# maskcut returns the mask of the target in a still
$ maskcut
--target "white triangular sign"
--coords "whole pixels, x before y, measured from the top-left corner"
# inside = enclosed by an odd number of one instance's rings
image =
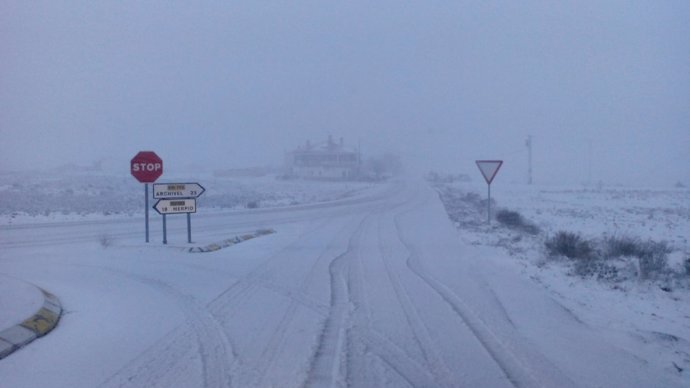
[[[487,183],[487,184],[491,184],[493,180],[501,166],[503,162],[502,160],[477,160],[476,163]]]

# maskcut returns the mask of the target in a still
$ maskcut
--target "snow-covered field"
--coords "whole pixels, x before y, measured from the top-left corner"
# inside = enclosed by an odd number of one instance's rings
[[[69,173],[54,171],[31,172],[0,172],[0,225],[35,223],[57,221],[90,220],[139,217],[143,214],[144,198],[144,186],[128,174],[99,173],[86,171]],[[372,187],[372,183],[354,182],[328,182],[283,180],[274,175],[235,177],[218,176],[213,173],[187,174],[166,174],[156,183],[175,182],[198,182],[207,190],[198,199],[198,212],[205,213],[256,207],[260,208],[322,202],[355,196],[359,192]]]
[[[203,245],[269,227],[277,232],[209,253],[188,253],[182,217],[169,217],[170,245],[162,246],[157,222],[148,245],[143,242],[141,215],[143,188],[129,176],[111,184],[112,177],[89,174],[61,176],[32,175],[28,180],[6,174],[0,183],[4,222],[0,227],[0,274],[31,282],[59,296],[65,312],[56,330],[0,361],[0,386],[29,387],[51,384],[74,387],[267,387],[271,386],[362,387],[517,387],[678,387],[690,385],[690,296],[677,265],[673,277],[611,281],[575,276],[568,260],[544,256],[544,239],[563,228],[597,239],[603,233],[627,233],[642,238],[664,238],[674,250],[668,257],[681,263],[687,255],[688,191],[623,189],[592,191],[494,184],[492,194],[498,208],[516,210],[540,228],[538,235],[515,231],[494,222],[489,226],[479,206],[486,186],[462,182],[444,187],[459,201],[447,203],[447,215],[436,192],[419,178],[375,184],[367,183],[279,181],[269,177],[236,179],[176,177],[171,180],[200,181],[207,189],[194,220],[194,244]],[[9,200],[23,201],[23,208],[10,208]],[[259,208],[247,208],[247,201],[259,200]],[[75,182],[72,193],[64,188],[65,182]],[[51,197],[56,204],[69,203],[64,209],[51,206]],[[225,205],[220,198],[242,198]],[[119,196],[131,198],[120,205]]]
[[[521,214],[525,222],[538,228],[537,234],[511,228],[492,217],[491,225],[487,219],[487,185],[483,182],[459,182],[434,184],[463,241],[472,245],[498,248],[511,255],[510,265],[545,288],[583,322],[606,331],[624,347],[632,351],[647,362],[656,363],[670,373],[687,373],[690,369],[690,232],[690,190],[678,188],[659,189],[622,187],[596,188],[504,184],[498,179],[492,186],[492,215],[505,209]],[[618,268],[616,276],[601,276],[597,272],[585,277],[578,273],[572,260],[562,257],[553,257],[545,248],[545,241],[562,231],[574,233],[594,243],[613,237],[627,238],[639,242],[653,241],[667,244],[671,251],[667,256],[668,269],[650,279],[640,279],[636,257],[624,257],[615,261]]]

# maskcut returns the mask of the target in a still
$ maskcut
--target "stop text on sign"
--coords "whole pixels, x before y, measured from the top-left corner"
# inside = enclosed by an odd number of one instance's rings
[[[153,172],[162,170],[162,163],[132,163],[131,167],[133,172],[138,172],[142,171]]]
[[[142,151],[133,157],[130,163],[130,172],[140,183],[154,183],[163,173],[163,161],[154,151]]]

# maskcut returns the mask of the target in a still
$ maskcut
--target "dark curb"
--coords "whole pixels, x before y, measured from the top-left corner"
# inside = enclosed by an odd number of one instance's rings
[[[5,357],[36,339],[42,337],[55,328],[62,314],[62,307],[57,297],[49,293],[44,290],[40,289],[44,296],[43,306],[31,317],[19,324],[7,329],[0,331],[0,359]]]
[[[194,247],[186,249],[185,250],[191,253],[203,253],[216,251],[260,236],[276,233],[274,229],[261,229],[249,234],[247,234],[240,236],[236,236],[232,238],[224,240],[218,243],[210,244],[206,246],[202,247]]]

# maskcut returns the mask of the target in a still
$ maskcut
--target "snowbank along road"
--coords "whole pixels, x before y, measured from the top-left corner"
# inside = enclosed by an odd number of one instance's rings
[[[650,370],[646,364],[581,321],[532,282],[508,270],[497,251],[462,245],[435,192],[420,181],[400,181],[369,197],[301,207],[237,212],[195,217],[195,235],[212,242],[262,228],[272,228],[277,232],[210,253],[188,254],[175,245],[142,244],[142,226],[131,221],[49,224],[3,228],[0,240],[0,272],[35,283],[59,296],[66,312],[56,331],[0,362],[0,385],[10,387],[57,386],[82,387],[591,387],[670,387],[682,385]],[[184,224],[169,220],[171,241],[176,233],[184,240]]]

